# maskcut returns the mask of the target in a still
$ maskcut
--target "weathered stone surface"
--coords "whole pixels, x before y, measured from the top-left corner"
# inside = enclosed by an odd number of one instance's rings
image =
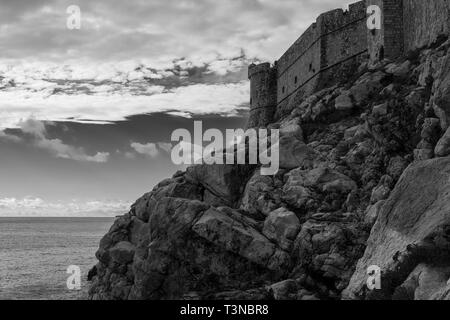
[[[395,76],[405,76],[409,73],[411,65],[410,61],[406,60],[406,61],[399,65],[394,63],[387,66],[386,67],[386,72],[393,74]]]
[[[299,234],[294,244],[294,255],[297,267],[305,268],[314,274],[327,279],[329,283],[333,283],[334,290],[339,291],[344,289],[353,272],[352,267],[363,250],[364,246],[364,234],[356,229],[356,225],[352,225],[347,223],[320,221],[311,220],[303,224]]]
[[[126,264],[132,261],[134,256],[135,250],[135,249],[134,245],[129,242],[125,241],[122,241],[117,244],[112,248],[110,250],[110,255],[113,261],[120,264]]]
[[[299,118],[295,118],[295,119],[290,120],[281,124],[279,129],[280,131],[280,136],[294,137],[295,138],[300,141],[303,141],[303,131],[299,123],[300,123],[300,119]]]
[[[434,84],[434,90],[435,92],[432,99],[432,105],[436,114],[441,120],[441,126],[444,131],[450,126],[450,47],[442,63],[442,66],[439,71],[439,74]]]
[[[231,252],[238,254],[252,262],[270,268],[281,269],[287,261],[283,260],[275,261],[273,258],[278,248],[251,226],[240,223],[226,215],[226,214],[216,209],[209,209],[193,227],[193,229],[198,235]]]
[[[394,299],[409,300],[448,300],[443,297],[448,290],[448,281],[450,277],[450,267],[446,266],[440,267],[435,267],[424,264],[419,264],[409,276],[405,282],[400,286],[396,288],[393,297]]]
[[[388,112],[387,107],[387,103],[382,103],[384,104],[377,105],[372,108],[372,114],[376,116],[383,116],[387,114]]]
[[[349,92],[345,92],[336,98],[335,103],[335,109],[337,110],[344,111],[353,109],[354,105],[350,94]]]
[[[370,265],[378,265],[382,271],[382,291],[377,293],[381,297],[386,299],[391,298],[396,288],[402,284],[417,265],[421,263],[439,265],[441,259],[447,259],[449,246],[447,233],[450,220],[448,213],[450,209],[450,158],[443,158],[416,163],[409,167],[402,176],[390,197],[383,206],[379,217],[371,233],[365,254],[359,262],[351,281],[344,294],[345,298],[371,298],[365,286],[367,270]]]
[[[386,74],[380,71],[374,73],[368,74],[360,79],[356,83],[350,90],[351,93],[356,104],[359,105],[366,101],[373,95],[379,92],[383,87],[382,81],[386,76]]]
[[[279,187],[281,182],[275,177],[261,175],[259,170],[257,170],[247,184],[242,199],[240,208],[246,211],[252,216],[256,217],[261,214],[265,216],[280,206],[280,192]]]
[[[309,147],[304,143],[293,137],[281,137],[279,142],[275,148],[278,147],[279,149],[279,162],[280,168],[285,169],[292,169],[301,167],[312,168],[317,158],[317,154],[313,149]]]
[[[239,199],[244,189],[245,185],[253,172],[253,168],[250,166],[238,165],[198,165],[187,168],[186,177],[187,181],[203,186],[208,193],[208,203],[215,206],[220,206],[222,205],[234,207]]]
[[[415,149],[414,152],[414,159],[417,161],[422,161],[431,159],[434,157],[434,153],[433,149]]]
[[[293,241],[297,235],[300,229],[300,222],[295,213],[291,212],[284,208],[280,208],[270,213],[268,217],[265,221],[263,231],[262,233],[269,239],[276,242],[283,250],[290,251]]]
[[[435,148],[435,152],[436,156],[441,157],[445,157],[450,155],[450,127],[446,132],[441,138],[438,142]]]
[[[385,200],[381,200],[368,207],[364,218],[364,222],[368,225],[372,227],[374,225],[385,202]]]

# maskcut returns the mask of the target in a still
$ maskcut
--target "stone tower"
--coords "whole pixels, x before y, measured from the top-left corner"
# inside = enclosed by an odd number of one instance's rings
[[[394,59],[402,55],[404,51],[403,45],[404,47],[403,8],[403,0],[366,0],[366,6],[375,5],[380,6],[381,12],[381,30],[368,30],[368,48],[371,61],[375,62],[385,58]]]
[[[252,64],[249,67],[248,74],[250,82],[250,114],[247,126],[247,128],[254,128],[263,127],[272,122],[277,104],[277,74],[276,67],[271,67],[270,63],[263,63],[258,65]]]

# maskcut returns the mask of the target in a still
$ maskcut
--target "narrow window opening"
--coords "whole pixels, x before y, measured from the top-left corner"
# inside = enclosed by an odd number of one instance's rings
[[[379,60],[384,60],[385,53],[384,50],[384,46],[381,46],[379,50],[379,54],[378,57],[379,55]]]
[[[309,66],[309,71],[311,72],[313,69],[312,62]]]
[[[298,81],[298,77],[296,76],[295,76],[294,82],[296,85]]]
[[[285,87],[283,85],[282,90],[283,95],[285,92]]]

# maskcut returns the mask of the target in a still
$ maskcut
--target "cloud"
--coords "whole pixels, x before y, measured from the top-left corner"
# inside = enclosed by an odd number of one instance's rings
[[[108,161],[110,154],[107,152],[98,152],[92,156],[86,154],[82,148],[78,148],[65,144],[59,139],[50,139],[44,138],[35,142],[35,146],[41,149],[49,151],[51,154],[57,158],[65,159],[69,159],[77,161],[87,162],[104,163]]]
[[[105,123],[124,120],[131,115],[166,112],[187,117],[191,115],[214,114],[235,115],[249,102],[249,85],[247,80],[237,83],[218,84],[212,85],[200,84],[178,87],[163,91],[158,88],[149,93],[152,88],[147,85],[143,91],[139,88],[132,90],[126,86],[115,88],[109,84],[109,90],[105,88],[102,92],[90,93],[79,92],[73,93],[67,88],[60,88],[59,94],[54,93],[54,87],[37,90],[32,90],[26,87],[15,87],[8,90],[0,91],[0,101],[4,101],[0,110],[0,130],[6,128],[18,128],[22,119],[32,118],[42,121],[67,121],[85,123]]]
[[[78,201],[80,200],[62,201],[56,201],[52,202],[36,197],[12,198],[4,197],[0,199],[0,216],[51,216],[55,217],[64,216],[108,216],[112,217],[117,215],[126,213],[129,209],[131,202],[127,201],[110,199],[102,200]]]
[[[183,56],[197,65],[219,54],[226,59],[235,56],[243,49],[252,57],[274,59],[293,42],[318,15],[324,11],[338,7],[355,0],[280,0],[275,2],[271,0],[231,0],[227,1],[199,0],[174,1],[160,0],[145,1],[137,0],[124,1],[118,0],[76,0],[82,11],[82,29],[76,31],[66,30],[66,8],[74,2],[67,0],[37,0],[31,1],[18,0],[14,1],[2,1],[0,5],[0,16],[2,23],[0,31],[0,48],[3,56],[25,58],[32,57],[58,59],[89,57],[98,61],[113,60],[120,61],[129,56],[149,58],[157,62],[166,62]]]
[[[69,159],[77,161],[87,162],[104,163],[108,161],[110,154],[107,152],[98,152],[93,156],[86,154],[83,148],[78,148],[64,143],[59,139],[51,139],[47,138],[47,133],[45,125],[43,122],[33,119],[29,119],[19,123],[20,128],[22,132],[31,136],[31,140],[33,145],[38,148],[47,151],[55,157],[65,159]]]
[[[149,157],[151,158],[155,158],[159,155],[159,151],[157,148],[155,143],[150,143],[144,144],[133,142],[132,144],[131,142],[131,147],[138,153]]]
[[[172,145],[171,143],[166,143],[160,142],[157,144],[159,148],[165,151],[165,152],[170,154],[173,146]]]
[[[0,141],[4,141],[18,143],[22,141],[23,140],[19,137],[5,133],[4,131],[0,130]]]

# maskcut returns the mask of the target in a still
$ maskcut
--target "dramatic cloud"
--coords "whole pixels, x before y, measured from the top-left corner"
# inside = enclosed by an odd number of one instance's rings
[[[0,103],[0,128],[15,128],[20,120],[32,117],[44,121],[66,121],[98,123],[121,120],[131,115],[158,112],[165,112],[189,117],[193,114],[219,113],[233,116],[239,108],[248,107],[249,88],[246,67],[251,61],[273,60],[279,57],[321,12],[341,6],[342,0],[313,1],[309,0],[229,0],[225,1],[203,0],[163,0],[141,1],[100,0],[96,1],[76,0],[82,11],[82,30],[70,30],[66,28],[67,8],[73,1],[40,0],[32,1],[18,0],[0,2]]]
[[[155,63],[163,63],[183,57],[197,65],[215,60],[219,57],[223,59],[230,59],[239,55],[244,50],[246,55],[252,58],[273,59],[283,52],[315,18],[318,14],[354,1],[330,0],[229,0],[225,1],[205,0],[154,0],[150,1],[132,0],[128,1],[114,0],[77,0],[75,4],[79,5],[82,13],[82,30],[70,30],[66,29],[67,7],[74,4],[73,0],[32,0],[14,0],[0,3],[0,49],[4,57],[21,58],[79,59],[86,56],[99,60],[124,60],[130,57],[151,59]]]
[[[68,121],[86,123],[104,123],[124,120],[130,115],[166,112],[175,115],[189,117],[193,114],[218,114],[231,115],[235,114],[242,108],[248,105],[249,87],[246,81],[236,83],[218,84],[197,84],[178,87],[166,90],[159,86],[152,86],[139,83],[117,86],[112,84],[94,85],[87,83],[78,84],[82,89],[70,89],[67,84],[60,84],[50,83],[46,86],[40,82],[41,87],[33,86],[33,83],[10,87],[0,91],[0,100],[2,104],[0,111],[0,129],[9,128],[17,128],[20,121],[32,117],[38,120],[47,121]],[[87,88],[91,88],[91,92],[83,92]]]

